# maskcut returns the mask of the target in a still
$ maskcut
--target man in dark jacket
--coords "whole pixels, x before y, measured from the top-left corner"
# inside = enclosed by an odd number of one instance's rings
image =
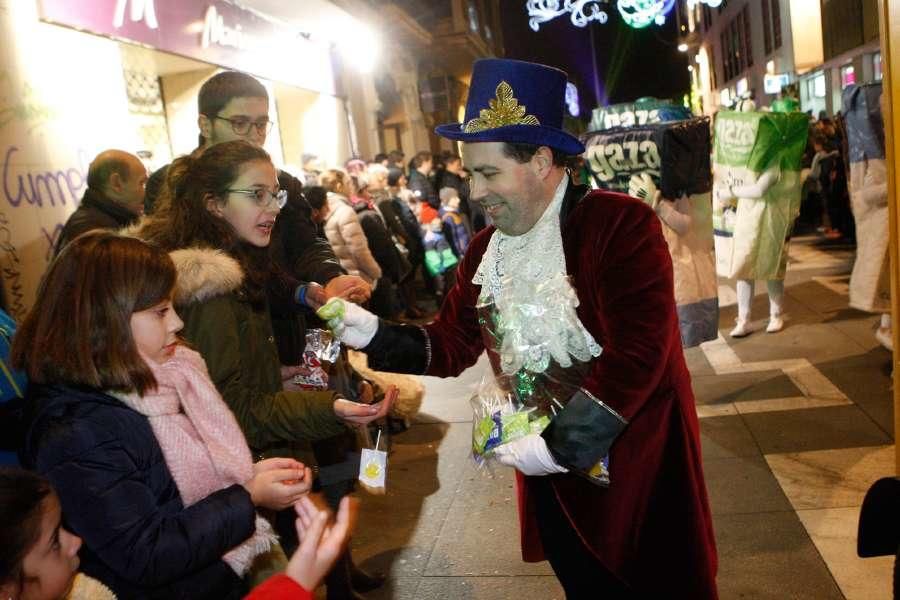
[[[408,180],[408,187],[416,199],[422,202],[426,202],[433,208],[440,209],[440,202],[436,190],[430,178],[430,174],[433,164],[433,158],[430,152],[422,151],[416,154],[410,162],[410,170]]]
[[[407,249],[408,254],[406,258],[410,268],[401,280],[400,287],[406,309],[407,318],[420,318],[425,315],[417,306],[415,285],[416,271],[423,265],[424,257],[424,248],[421,229],[415,216],[404,200],[398,196],[406,184],[406,178],[400,169],[390,167],[388,171],[387,182],[388,187],[386,196],[378,201],[376,205],[384,218],[389,231]]]
[[[58,254],[66,244],[83,233],[93,229],[120,229],[136,221],[142,211],[146,183],[148,179],[146,168],[137,156],[120,150],[106,150],[98,155],[90,164],[87,179],[87,188],[78,209],[69,217],[57,241],[54,251],[54,255]]]

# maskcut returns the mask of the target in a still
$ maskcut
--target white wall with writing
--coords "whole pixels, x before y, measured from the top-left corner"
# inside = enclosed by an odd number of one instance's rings
[[[3,185],[0,201],[0,272],[7,308],[14,317],[21,319],[33,303],[38,285],[62,226],[79,202],[84,191],[88,164],[97,153],[108,148],[135,149],[138,143],[137,136],[129,125],[127,99],[119,46],[114,41],[39,22],[35,2],[0,1],[0,36],[5,41],[0,47],[0,151]]]

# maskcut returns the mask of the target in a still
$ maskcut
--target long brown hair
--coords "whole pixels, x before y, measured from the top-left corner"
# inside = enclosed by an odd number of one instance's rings
[[[245,273],[244,286],[250,300],[256,304],[264,301],[265,286],[274,269],[268,248],[258,248],[242,241],[229,222],[208,210],[207,204],[209,197],[226,198],[227,190],[238,177],[242,166],[253,161],[272,162],[269,154],[263,149],[243,140],[234,140],[199,149],[190,155],[179,158],[169,166],[164,187],[159,199],[159,208],[143,223],[140,234],[142,238],[169,251],[191,247],[202,247],[223,250],[239,261]]]
[[[170,298],[177,278],[174,264],[166,252],[136,239],[105,231],[93,231],[80,236],[70,243],[51,264],[40,286],[35,304],[15,334],[11,350],[12,365],[25,371],[31,381],[39,383],[62,383],[115,391],[144,393],[157,385],[149,368],[139,354],[131,332],[131,317],[134,312],[146,310]]]

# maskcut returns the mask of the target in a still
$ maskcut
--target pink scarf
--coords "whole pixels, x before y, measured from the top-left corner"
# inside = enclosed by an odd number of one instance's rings
[[[236,484],[243,484],[254,476],[252,457],[244,436],[235,418],[210,379],[204,360],[197,352],[179,345],[170,359],[161,365],[144,357],[157,382],[157,389],[146,393],[143,397],[133,394],[112,394],[127,405],[148,418],[185,506],[190,506],[214,492]],[[255,533],[248,539],[225,554],[222,558],[238,575],[243,576],[250,567],[255,557],[268,551],[276,538],[268,521],[257,515]]]

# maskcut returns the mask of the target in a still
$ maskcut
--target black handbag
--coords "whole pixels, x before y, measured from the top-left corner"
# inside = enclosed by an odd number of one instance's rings
[[[861,558],[892,555],[896,555],[900,541],[900,479],[893,477],[886,477],[875,482],[866,493],[860,512],[857,543],[857,553]]]

